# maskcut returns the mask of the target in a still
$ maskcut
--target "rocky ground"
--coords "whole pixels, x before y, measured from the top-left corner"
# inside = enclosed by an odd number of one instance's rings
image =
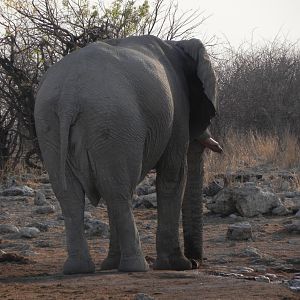
[[[265,173],[249,171],[244,173],[220,175],[204,189],[205,199],[204,235],[205,247],[205,260],[200,269],[182,272],[170,271],[150,271],[146,273],[120,273],[116,271],[102,272],[99,265],[107,254],[109,233],[106,205],[101,204],[95,209],[87,201],[85,219],[86,231],[92,256],[96,264],[96,273],[91,275],[64,276],[61,272],[62,265],[66,257],[63,219],[58,203],[54,196],[47,176],[38,177],[31,175],[10,179],[0,187],[0,299],[198,299],[300,299],[300,194],[295,173],[270,170]],[[138,188],[133,205],[137,224],[146,258],[151,266],[155,256],[156,204],[155,185],[155,174],[151,173]]]

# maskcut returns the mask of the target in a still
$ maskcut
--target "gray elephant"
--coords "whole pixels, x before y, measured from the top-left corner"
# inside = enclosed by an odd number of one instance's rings
[[[154,267],[158,269],[186,270],[192,268],[191,260],[202,260],[202,243],[201,239],[202,213],[201,195],[202,173],[201,161],[203,148],[195,140],[207,127],[215,113],[215,100],[216,78],[206,51],[202,43],[196,39],[174,42],[161,40],[152,36],[142,36],[111,40],[91,44],[84,48],[73,52],[51,67],[42,80],[36,97],[35,112],[36,130],[43,158],[55,193],[60,203],[65,221],[68,256],[63,269],[65,274],[94,272],[95,267],[90,256],[84,233],[84,217],[85,193],[95,207],[102,196],[105,200],[108,208],[110,231],[110,243],[108,256],[102,263],[102,269],[113,269],[117,268],[121,271],[145,271],[149,268],[143,254],[138,233],[133,216],[131,200],[136,186],[145,176],[149,170],[155,168],[157,172],[158,219],[157,238],[157,258]],[[182,205],[185,256],[182,252],[179,240],[179,222]]]

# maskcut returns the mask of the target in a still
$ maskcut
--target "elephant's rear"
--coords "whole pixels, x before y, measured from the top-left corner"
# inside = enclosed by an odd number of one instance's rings
[[[65,172],[67,166],[71,168],[72,172],[78,179],[93,204],[97,204],[105,186],[104,180],[114,177],[115,182],[122,181],[131,187],[135,186],[139,180],[144,169],[150,168],[143,166],[145,144],[147,137],[147,125],[142,117],[140,108],[134,100],[136,96],[134,89],[126,83],[127,79],[119,72],[117,64],[100,61],[95,59],[95,53],[89,49],[68,56],[49,70],[40,87],[37,96],[35,110],[35,116],[36,128],[43,158],[52,182],[56,182],[63,191],[67,188]],[[115,82],[106,78],[108,73],[114,76]],[[118,85],[118,80],[124,83]]]

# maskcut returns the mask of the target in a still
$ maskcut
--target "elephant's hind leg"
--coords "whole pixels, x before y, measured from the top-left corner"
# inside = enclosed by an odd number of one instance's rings
[[[191,262],[184,256],[180,247],[179,238],[179,220],[183,193],[185,185],[186,171],[187,167],[185,158],[174,156],[174,153],[166,153],[157,168],[157,179],[158,213],[158,218],[157,241],[156,245],[157,249],[157,259],[154,268],[159,269],[186,270],[192,268]]]
[[[95,271],[95,267],[90,256],[86,239],[84,235],[84,207],[85,203],[84,198],[84,192],[79,181],[74,175],[68,165],[66,168],[67,190],[63,191],[59,182],[56,181],[57,173],[53,177],[52,183],[54,191],[60,203],[60,204],[64,218],[66,234],[66,240],[68,253],[68,257],[64,265],[63,270],[63,274],[91,273]],[[50,173],[50,179],[51,177],[51,170]]]
[[[130,272],[136,272],[147,271],[149,267],[144,257],[141,247],[138,231],[136,227],[132,210],[132,194],[125,189],[120,193],[113,193],[110,190],[110,199],[106,198],[109,214],[109,218],[113,220],[109,224],[113,224],[109,255],[102,264],[102,268],[105,269],[113,268],[117,267],[119,271]],[[111,190],[118,188],[117,185],[113,185]],[[119,245],[120,252],[117,250]],[[120,257],[118,257],[119,253],[120,253]]]
[[[121,254],[118,237],[117,234],[117,228],[116,223],[113,217],[111,210],[108,210],[109,216],[110,236],[110,238],[109,251],[107,256],[103,261],[101,265],[101,269],[104,270],[118,269],[118,268],[120,264]]]
[[[101,194],[106,201],[108,209],[108,213],[110,220],[110,224],[112,232],[109,254],[102,264],[102,269],[108,269],[117,267],[119,271],[131,272],[148,271],[148,265],[144,257],[141,247],[138,231],[135,222],[132,210],[132,200],[133,190],[139,178],[140,174],[139,160],[134,158],[128,159],[125,153],[124,158],[119,155],[118,160],[105,159],[110,163],[98,162],[97,169],[99,176],[99,187]]]

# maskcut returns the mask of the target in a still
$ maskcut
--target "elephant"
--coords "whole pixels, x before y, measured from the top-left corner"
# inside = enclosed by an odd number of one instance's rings
[[[64,274],[87,273],[96,271],[90,255],[84,232],[84,217],[85,195],[95,207],[101,197],[106,201],[110,228],[110,241],[108,254],[101,266],[102,270],[117,269],[124,272],[148,271],[149,267],[144,257],[132,210],[132,199],[135,188],[150,170],[156,169],[157,175],[156,183],[158,207],[158,221],[156,239],[157,257],[153,268],[160,270],[187,270],[193,268],[193,262],[202,260],[202,211],[201,192],[203,173],[202,157],[203,149],[197,140],[198,136],[206,130],[216,113],[216,76],[205,47],[200,40],[165,41],[150,35],[100,41],[88,45],[69,54],[51,67],[42,78],[37,93],[34,113],[36,130],[42,156],[55,194],[60,204],[64,218],[68,256],[63,268]],[[181,208],[184,237],[184,252],[180,243],[179,232]]]

